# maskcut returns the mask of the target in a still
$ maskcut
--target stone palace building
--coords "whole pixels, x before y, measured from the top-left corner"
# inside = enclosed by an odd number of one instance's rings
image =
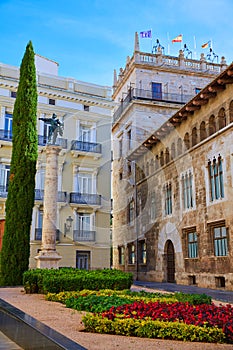
[[[114,267],[133,272],[136,279],[151,281],[163,281],[197,285],[201,287],[233,289],[233,267],[232,232],[233,217],[231,211],[233,203],[233,174],[232,143],[233,107],[233,65],[228,67],[223,56],[219,64],[206,59],[203,53],[199,61],[184,56],[184,51],[180,51],[178,57],[165,56],[158,44],[153,54],[140,52],[138,37],[136,33],[133,57],[127,59],[125,68],[120,70],[118,78],[115,73],[113,98],[118,105],[114,112],[112,129],[113,143],[113,257]]]

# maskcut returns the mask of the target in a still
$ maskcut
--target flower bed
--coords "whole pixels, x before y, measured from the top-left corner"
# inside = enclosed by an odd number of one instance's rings
[[[130,318],[124,319],[115,318],[113,321],[99,315],[88,314],[82,318],[85,326],[85,331],[89,332],[120,335],[127,336],[132,336],[150,338],[155,338],[199,342],[222,343],[226,342],[226,337],[222,330],[223,329],[209,327],[205,326],[201,327],[178,322],[169,322],[135,319]]]
[[[174,322],[181,322],[190,325],[204,327],[204,326],[220,328],[226,336],[227,341],[233,343],[233,309],[231,305],[221,306],[217,306],[213,304],[209,305],[203,304],[194,306],[187,303],[178,302],[169,304],[165,302],[152,302],[146,303],[143,301],[139,302],[135,302],[131,304],[123,305],[117,307],[113,307],[109,310],[101,314],[102,318],[106,318],[112,321],[120,318],[129,319],[140,319],[147,320],[145,319]]]
[[[67,307],[82,311],[90,312],[82,320],[86,331],[99,333],[118,334],[132,336],[190,341],[221,343],[226,342],[233,343],[233,309],[231,305],[221,306],[217,306],[212,303],[211,298],[204,294],[199,295],[195,294],[174,293],[174,294],[135,292],[128,290],[123,290],[119,291],[107,289],[96,291],[92,290],[72,291],[73,292],[48,293],[46,297],[47,300],[63,302]]]

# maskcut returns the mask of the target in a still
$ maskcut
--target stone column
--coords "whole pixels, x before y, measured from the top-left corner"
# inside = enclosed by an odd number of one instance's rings
[[[46,170],[45,174],[44,197],[44,211],[43,218],[42,239],[42,243],[41,250],[35,258],[37,261],[37,268],[58,268],[58,263],[61,257],[56,250],[56,243],[57,221],[57,202],[58,180],[58,155],[61,150],[61,147],[56,145],[46,145]]]

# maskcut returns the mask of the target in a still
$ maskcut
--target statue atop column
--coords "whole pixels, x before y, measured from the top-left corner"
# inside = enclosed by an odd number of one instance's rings
[[[41,120],[45,123],[50,125],[49,129],[48,142],[48,143],[53,144],[55,145],[58,134],[61,136],[63,135],[64,124],[60,122],[60,121],[55,113],[54,112],[51,118],[39,118],[39,120]]]

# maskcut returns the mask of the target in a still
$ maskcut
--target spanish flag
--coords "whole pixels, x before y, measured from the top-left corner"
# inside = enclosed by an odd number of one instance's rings
[[[204,49],[209,47],[209,45],[210,41],[207,42],[202,45],[203,50]]]
[[[172,43],[177,42],[182,42],[182,34],[179,35],[172,40]]]

